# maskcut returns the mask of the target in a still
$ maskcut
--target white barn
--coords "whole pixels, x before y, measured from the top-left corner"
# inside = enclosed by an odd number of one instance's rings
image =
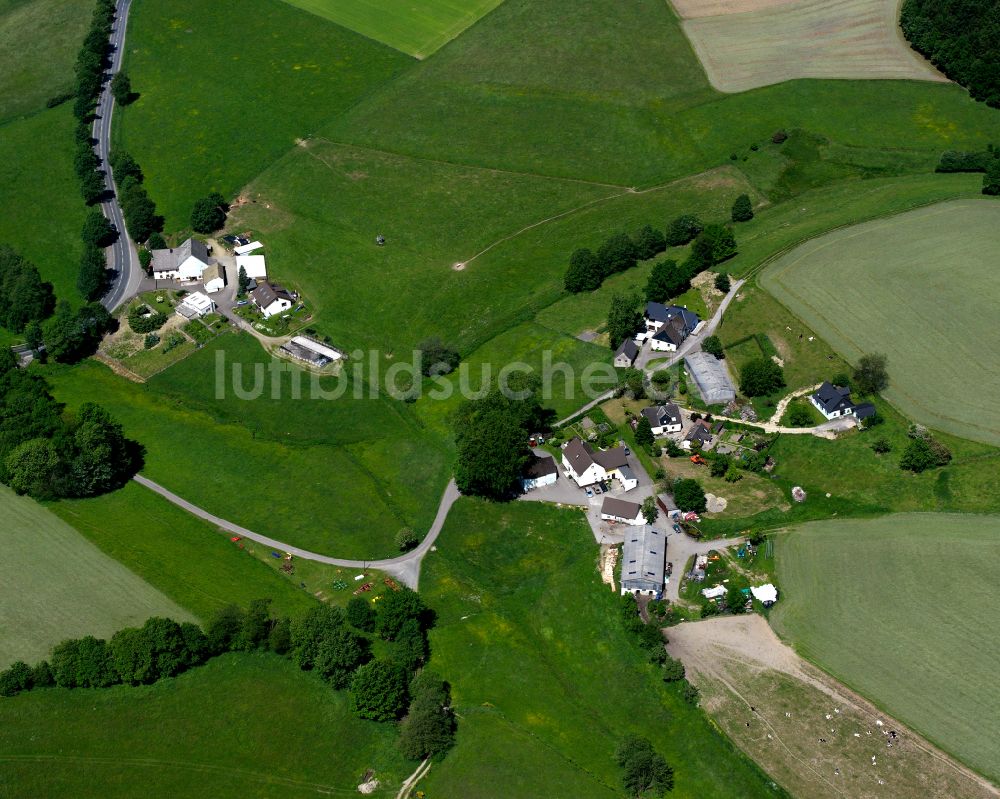
[[[151,252],[152,257],[151,268],[155,280],[201,280],[205,269],[215,264],[215,260],[209,257],[209,251],[206,244],[198,240],[189,238],[177,248],[158,249]]]
[[[244,269],[248,277],[255,280],[265,280],[267,277],[265,255],[239,255],[236,257],[237,275],[239,272],[240,268]]]

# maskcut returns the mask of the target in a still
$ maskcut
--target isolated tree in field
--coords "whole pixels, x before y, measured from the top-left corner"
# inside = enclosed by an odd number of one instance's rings
[[[937,460],[928,442],[923,439],[914,439],[908,445],[900,458],[900,468],[914,472],[919,473],[937,466]]]
[[[986,195],[995,196],[1000,195],[1000,157],[994,157],[988,161],[985,174],[983,180],[983,186],[982,193]]]
[[[675,503],[682,511],[702,513],[707,509],[707,502],[704,490],[698,481],[688,478],[682,478],[675,481],[673,487],[673,494]]]
[[[636,265],[638,257],[638,251],[635,243],[627,233],[619,232],[609,237],[597,251],[596,256],[603,276],[606,277],[612,274],[628,270]]]
[[[730,276],[724,272],[719,272],[716,276],[714,282],[714,287],[718,290],[728,294],[731,288]]]
[[[666,232],[666,243],[670,246],[683,246],[691,241],[703,230],[704,226],[700,220],[695,215],[683,215],[674,219],[669,225]]]
[[[607,327],[610,347],[615,350],[627,339],[632,337],[642,326],[641,300],[637,295],[629,294],[614,294],[609,311]]]
[[[371,603],[366,598],[360,597],[353,597],[348,603],[345,610],[347,622],[356,628],[366,632],[372,632],[375,628],[376,613]]]
[[[359,717],[378,721],[390,721],[399,718],[406,706],[407,690],[407,678],[405,672],[394,662],[376,660],[358,668],[353,677],[350,686],[352,707]]]
[[[127,73],[123,71],[119,71],[112,79],[111,84],[111,92],[116,103],[120,105],[126,105],[132,100],[132,89],[130,79]]]
[[[615,760],[622,769],[622,784],[629,797],[641,797],[645,795],[661,796],[672,789],[674,784],[673,770],[662,756],[654,750],[651,742],[641,736],[627,735],[619,744],[615,752]]]
[[[663,252],[667,246],[665,237],[663,232],[655,229],[650,225],[647,224],[638,230],[634,239],[638,260],[647,260]]]
[[[402,552],[406,552],[416,547],[420,541],[419,535],[410,527],[404,527],[399,530],[395,537],[395,542],[398,549]]]
[[[884,354],[864,354],[859,360],[853,374],[852,387],[859,393],[863,395],[874,395],[883,391],[889,386],[889,378],[887,368],[887,359]]]
[[[740,373],[740,392],[748,397],[756,397],[769,395],[786,385],[782,368],[769,358],[761,357],[747,362],[743,367]]]
[[[217,192],[206,197],[198,199],[195,203],[190,218],[192,228],[195,232],[205,234],[213,232],[219,229],[224,225],[226,218],[226,204],[224,198]]]
[[[752,202],[747,194],[742,194],[737,197],[731,209],[731,217],[732,221],[738,223],[748,221],[752,219],[754,215]]]
[[[645,297],[647,301],[662,303],[687,291],[690,286],[689,279],[674,259],[665,259],[654,264],[647,280],[645,291]]]
[[[569,266],[565,275],[564,283],[566,290],[575,293],[594,290],[600,286],[604,276],[596,255],[590,249],[581,248],[574,251],[571,256]]]
[[[641,512],[647,523],[651,525],[655,523],[659,515],[659,510],[655,496],[649,496],[644,499],[641,508]]]
[[[654,443],[655,439],[651,426],[651,424],[646,416],[640,416],[635,432],[635,439],[638,446],[649,449]]]
[[[453,745],[455,734],[455,719],[450,707],[450,696],[447,686],[435,672],[423,670],[411,681],[410,690],[412,697],[407,714],[401,723],[398,744],[401,753],[409,759],[417,761],[445,751]]]
[[[724,358],[724,350],[720,337],[713,335],[706,338],[702,343],[702,350],[707,353],[719,359]]]

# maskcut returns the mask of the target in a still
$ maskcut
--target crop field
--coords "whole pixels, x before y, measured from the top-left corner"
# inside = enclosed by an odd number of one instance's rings
[[[992,399],[1000,389],[1000,328],[995,324],[1000,282],[992,255],[1000,244],[1000,206],[988,200],[964,200],[944,203],[893,217],[840,230],[806,243],[778,259],[761,274],[762,284],[852,363],[864,352],[882,352],[888,355],[891,384],[885,396],[913,419],[951,434],[993,444],[1000,444],[1000,407]]]
[[[430,525],[446,481],[450,456],[436,436],[423,430],[406,405],[382,397],[354,399],[351,391],[341,400],[329,401],[312,394],[310,381],[296,370],[282,375],[282,384],[273,400],[270,372],[266,373],[263,396],[255,400],[239,400],[232,387],[232,364],[242,363],[246,389],[251,388],[255,363],[263,370],[269,359],[253,339],[226,335],[142,386],[123,380],[101,365],[90,363],[52,374],[55,395],[72,406],[88,400],[102,403],[121,421],[127,433],[147,446],[144,474],[219,516],[275,538],[319,552],[347,558],[372,558],[394,554],[393,537],[405,525],[424,532]],[[224,399],[215,399],[215,352],[224,352],[227,359]],[[292,395],[293,376],[301,376],[302,398]]]
[[[107,637],[124,626],[139,626],[150,616],[168,616],[180,621],[193,619],[191,615],[123,565],[109,557],[44,507],[26,497],[19,497],[5,487],[0,487],[0,515],[3,519],[4,558],[0,567],[4,596],[0,609],[0,669],[19,659],[33,663],[47,656],[52,647],[64,639],[89,634]]]
[[[232,198],[242,186],[301,138],[313,134],[320,125],[414,62],[405,55],[276,0],[243,0],[239,3],[205,3],[198,0],[148,0],[135,6],[130,14],[126,65],[139,100],[115,116],[116,138],[142,165],[150,194],[165,217],[167,231],[186,229],[193,201],[215,189]]]
[[[73,169],[73,119],[70,104],[2,125],[0,137],[0,188],[3,198],[3,212],[0,216],[0,243],[12,246],[37,266],[43,279],[52,283],[57,297],[76,304],[82,302],[76,284],[82,245],[79,234],[87,212]],[[53,246],[53,236],[58,238],[59,246]],[[39,141],[45,141],[46,147],[37,147]]]
[[[909,48],[898,29],[897,18],[899,3],[895,0],[801,0],[794,2],[783,0],[725,0],[708,4],[692,0],[673,0],[674,7],[685,20],[683,26],[713,85],[717,90],[733,93],[800,78],[896,79],[940,81],[947,80],[926,61]]]
[[[582,514],[534,503],[493,504],[464,498],[453,507],[436,549],[424,562],[421,588],[439,618],[431,637],[434,667],[452,684],[453,703],[461,724],[456,746],[419,786],[430,796],[465,796],[474,784],[477,797],[535,796],[612,798],[622,795],[619,771],[611,756],[619,739],[629,731],[649,737],[677,771],[673,797],[730,797],[735,784],[743,797],[784,795],[768,786],[770,781],[713,729],[699,710],[683,703],[675,687],[668,687],[620,628],[617,596],[601,583],[595,566],[597,550]]]
[[[73,65],[92,13],[92,5],[78,0],[0,0],[0,126],[15,117],[41,110],[48,99],[73,89]]]
[[[500,4],[504,0],[423,0],[418,4],[401,0],[287,0],[291,4],[402,51],[417,58],[426,58]]]
[[[777,631],[795,645],[797,651],[993,781],[1000,779],[1000,756],[990,731],[1000,711],[1000,698],[995,689],[995,665],[1000,659],[1000,639],[996,625],[983,623],[998,601],[1000,517],[939,514],[905,514],[878,519],[821,521],[802,526],[777,540],[776,556],[783,597],[770,616]]]
[[[365,770],[373,768],[383,787],[375,796],[393,796],[412,766],[396,756],[393,726],[358,720],[349,709],[346,692],[334,692],[315,675],[299,671],[291,662],[269,654],[228,654],[178,676],[149,686],[100,689],[47,689],[27,693],[0,702],[0,760],[3,770],[3,795],[124,799],[141,794],[161,796],[208,796],[237,799],[249,796],[279,799],[316,795],[354,796]]]

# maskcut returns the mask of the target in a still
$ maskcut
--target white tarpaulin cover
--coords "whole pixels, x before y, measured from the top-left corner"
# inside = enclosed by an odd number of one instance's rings
[[[765,604],[772,604],[777,601],[777,591],[773,584],[765,584],[757,587],[751,587],[751,592],[755,599]]]
[[[264,245],[259,241],[254,241],[248,244],[234,248],[234,252],[238,255],[245,255],[263,247]]]
[[[723,585],[718,585],[711,588],[701,590],[702,595],[707,599],[711,599],[725,596],[727,590]]]

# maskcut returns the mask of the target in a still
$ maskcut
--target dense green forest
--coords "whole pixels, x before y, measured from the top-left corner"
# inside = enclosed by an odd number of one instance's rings
[[[966,87],[974,98],[995,107],[1000,107],[1000,0],[906,0],[902,8],[901,26],[912,47],[928,58],[951,79]]]

